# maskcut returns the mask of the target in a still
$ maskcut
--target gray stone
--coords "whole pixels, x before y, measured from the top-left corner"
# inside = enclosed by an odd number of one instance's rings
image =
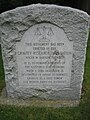
[[[8,96],[14,98],[20,98],[24,99],[29,98],[36,98],[50,100],[77,100],[79,101],[81,94],[82,85],[83,79],[84,67],[86,52],[87,41],[89,28],[89,20],[90,18],[88,14],[82,11],[75,9],[67,7],[63,7],[54,5],[44,5],[38,4],[36,5],[32,5],[24,7],[20,7],[10,11],[5,12],[0,15],[0,29],[2,53],[4,65],[5,75],[6,87]]]

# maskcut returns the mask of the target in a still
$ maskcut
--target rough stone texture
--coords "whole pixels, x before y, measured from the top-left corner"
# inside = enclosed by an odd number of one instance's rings
[[[32,5],[24,7],[17,8],[13,10],[5,12],[0,15],[0,33],[1,41],[2,53],[4,64],[5,76],[6,86],[7,92],[9,97],[16,98],[20,98],[24,99],[29,98],[39,98],[49,100],[49,99],[56,100],[79,100],[81,93],[83,79],[84,67],[86,52],[87,41],[88,35],[89,25],[89,21],[90,17],[85,12],[75,9],[67,7],[63,7],[54,5],[44,5],[38,4],[36,5]],[[63,29],[67,36],[70,41],[73,41],[73,53],[72,66],[71,75],[70,86],[69,88],[54,90],[50,89],[50,90],[47,89],[43,90],[39,89],[29,88],[20,87],[18,83],[18,73],[17,69],[16,52],[16,43],[21,41],[21,39],[24,34],[31,26],[43,22],[48,22],[54,24]]]

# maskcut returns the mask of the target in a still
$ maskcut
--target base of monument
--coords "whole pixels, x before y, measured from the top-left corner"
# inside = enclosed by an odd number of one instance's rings
[[[14,99],[16,98],[13,99],[8,97],[7,94],[6,89],[5,87],[2,91],[2,93],[0,97],[0,104],[4,105],[8,105],[23,106],[27,106],[42,107],[52,107],[56,108],[63,107],[75,107],[79,105],[79,100],[41,100],[36,98],[32,98],[27,100],[19,99]]]
[[[23,106],[27,106],[42,107],[52,107],[56,108],[63,107],[75,107],[79,105],[79,100],[41,100],[36,98],[32,98],[28,100],[18,99],[13,98],[15,99],[13,99],[7,96],[6,88],[7,87],[3,88],[0,98],[0,104],[4,105],[8,105]]]
[[[56,101],[50,100],[33,100],[29,101],[23,100],[17,100],[4,98],[0,97],[0,104],[5,105],[9,105],[22,106],[27,106],[40,107],[52,107],[56,108],[63,107],[75,107],[79,105],[79,101],[75,100],[77,101],[73,100],[75,101],[70,101],[62,100],[64,101],[58,100],[54,100]]]
[[[77,107],[79,104],[79,100],[47,100],[33,99],[29,100],[17,99],[13,99],[9,98],[6,96],[1,96],[0,99],[0,104],[3,105],[9,105],[22,106],[26,106],[41,107],[51,107],[55,108],[64,107]]]

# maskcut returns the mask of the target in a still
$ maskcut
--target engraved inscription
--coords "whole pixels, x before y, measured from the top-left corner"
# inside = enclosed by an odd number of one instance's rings
[[[68,40],[67,36],[66,35],[62,29],[52,24],[48,23],[39,23],[41,24],[37,24],[29,28],[29,30],[25,32],[25,33],[23,36],[21,41],[16,43],[16,51],[18,70],[18,75],[19,85],[25,87],[41,87],[39,88],[48,87],[57,87],[61,88],[70,87],[71,71],[72,62],[73,46],[73,42]]]
[[[50,41],[48,38],[48,36],[53,36],[54,35],[53,31],[51,27],[41,26],[43,27],[37,27],[35,31],[35,35],[39,37],[40,37],[39,40],[41,42],[46,42],[44,41],[48,42]]]

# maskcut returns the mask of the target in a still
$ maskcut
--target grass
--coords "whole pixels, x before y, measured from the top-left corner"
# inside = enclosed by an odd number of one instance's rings
[[[64,108],[56,108],[40,107],[42,108],[36,107],[19,107],[7,105],[8,106],[3,105],[0,105],[0,120],[90,120],[90,34],[89,37],[87,49],[86,62],[85,67],[84,80],[83,84],[82,95],[81,99],[80,104],[78,107],[68,108],[70,107]],[[0,67],[1,65],[0,70],[0,90],[5,86],[4,79],[4,74],[2,61],[1,56],[1,52],[0,55]]]

